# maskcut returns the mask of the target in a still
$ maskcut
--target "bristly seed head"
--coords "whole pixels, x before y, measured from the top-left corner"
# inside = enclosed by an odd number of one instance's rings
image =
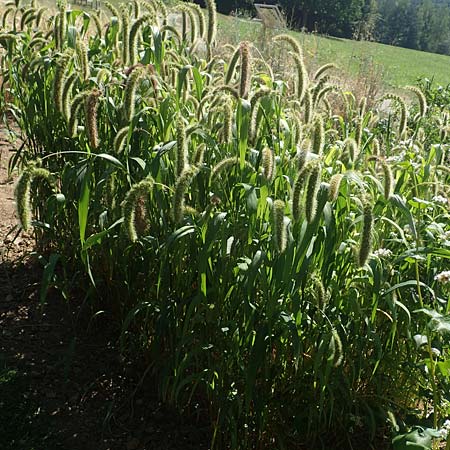
[[[281,253],[285,251],[287,244],[287,231],[286,227],[284,223],[284,217],[285,203],[281,200],[275,200],[272,207],[273,225],[273,235],[277,250]]]

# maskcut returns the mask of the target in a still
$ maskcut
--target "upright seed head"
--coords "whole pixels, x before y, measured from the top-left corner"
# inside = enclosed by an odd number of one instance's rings
[[[320,310],[324,310],[324,309],[328,302],[328,296],[326,290],[320,277],[316,274],[312,275],[312,279],[314,290],[315,296],[317,301],[317,305]]]
[[[59,12],[58,31],[59,35],[58,37],[59,45],[59,49],[62,50],[64,49],[64,44],[66,39],[67,33],[67,20],[66,9],[65,5],[61,6],[60,13]]]
[[[233,122],[233,114],[232,103],[230,99],[228,99],[224,102],[223,109],[223,118],[224,122],[223,127],[223,139],[225,144],[231,144],[233,136],[232,130]]]
[[[309,124],[312,118],[314,110],[313,101],[312,97],[311,92],[309,89],[307,89],[304,96],[303,100],[304,106],[304,119],[306,124]]]
[[[64,108],[63,107],[63,90],[65,82],[67,76],[66,72],[69,62],[69,56],[66,54],[61,57],[59,61],[55,70],[55,73],[53,87],[53,92],[54,102],[57,110],[62,113]]]
[[[325,142],[325,137],[324,124],[322,116],[317,115],[314,123],[314,128],[312,137],[313,139],[313,151],[316,155],[320,156],[322,155]]]
[[[343,143],[344,147],[344,154],[347,155],[352,164],[354,164],[359,155],[359,148],[358,144],[355,139],[349,137],[345,139]]]
[[[343,174],[335,174],[330,178],[328,201],[333,202],[337,200],[339,193],[341,183],[343,178]]]
[[[392,171],[388,162],[383,158],[381,161],[381,166],[383,171],[384,181],[384,196],[387,201],[390,197],[391,197],[394,184],[394,177]]]
[[[272,223],[273,231],[273,235],[277,250],[281,253],[285,251],[287,244],[287,231],[286,227],[284,223],[284,217],[285,203],[281,200],[275,200],[272,207],[273,225]]]
[[[120,12],[122,27],[122,63],[127,66],[129,62],[129,41],[130,21],[128,8],[126,4],[121,4]]]
[[[321,179],[321,165],[317,163],[311,170],[308,181],[307,186],[305,202],[305,213],[308,223],[312,223],[316,219],[317,209],[317,195],[319,190]]]
[[[375,156],[379,156],[381,155],[380,150],[380,143],[377,137],[372,140],[372,155]]]
[[[292,213],[294,221],[297,222],[299,221],[301,214],[301,199],[304,186],[305,182],[309,175],[314,164],[310,163],[302,168],[299,173],[293,187],[292,194]]]
[[[27,232],[31,224],[32,215],[30,194],[31,182],[36,179],[41,179],[46,181],[52,188],[55,184],[54,178],[47,169],[31,166],[26,169],[20,176],[15,189],[15,196],[18,216],[23,230]]]
[[[77,40],[76,49],[77,54],[80,65],[82,79],[85,81],[89,79],[90,75],[90,69],[89,64],[88,53],[87,48],[85,44],[82,40]]]
[[[100,91],[94,88],[87,96],[85,102],[86,127],[86,131],[88,139],[89,144],[92,149],[97,149],[99,142],[97,120],[98,100],[101,95]]]
[[[358,107],[359,111],[359,117],[362,118],[364,117],[366,113],[367,103],[367,98],[363,96],[364,97],[361,97]]]
[[[361,236],[361,242],[360,246],[358,262],[360,267],[364,266],[368,258],[371,251],[372,244],[373,222],[373,216],[372,205],[366,197],[363,201],[363,228]]]
[[[25,170],[19,178],[15,189],[15,193],[17,212],[22,229],[26,232],[29,228],[31,223],[32,215],[30,200],[31,176],[31,170]]]
[[[141,5],[139,1],[137,0],[133,0],[133,7],[134,19],[138,19],[140,15],[141,11]]]
[[[228,65],[228,67],[225,78],[225,84],[229,84],[232,80],[234,76],[236,69],[237,64],[239,60],[241,53],[241,49],[239,45],[234,52],[232,56]]]
[[[308,73],[305,66],[302,56],[294,53],[293,55],[295,64],[297,69],[296,97],[300,103],[303,99],[308,88],[309,81],[308,78]]]
[[[336,368],[340,366],[342,364],[344,355],[343,351],[343,347],[341,339],[336,329],[333,326],[332,331],[332,338],[334,342],[335,352],[334,359],[333,357],[334,362],[333,366]]]
[[[188,155],[188,151],[186,131],[185,124],[183,119],[180,115],[177,120],[176,136],[177,144],[176,174],[179,177],[187,165]]]
[[[215,43],[216,39],[217,25],[217,18],[216,5],[214,0],[206,0],[206,4],[208,12],[208,25],[207,40],[207,44],[209,48],[210,58],[211,60],[211,49]]]
[[[293,126],[292,125],[293,131],[293,140],[292,140],[295,145],[300,145],[302,141],[303,137],[303,128],[302,123],[298,114],[294,113],[292,116]]]
[[[249,43],[247,42],[242,42],[240,45],[240,55],[241,59],[240,72],[240,87],[239,94],[241,98],[247,99],[250,90],[251,78],[251,59]]]
[[[274,177],[275,173],[275,156],[273,151],[270,148],[266,147],[262,150],[261,160],[262,170],[262,174],[264,178],[268,181],[272,181]]]

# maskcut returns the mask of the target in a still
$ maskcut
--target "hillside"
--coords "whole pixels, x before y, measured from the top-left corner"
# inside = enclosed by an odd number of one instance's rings
[[[331,62],[335,62],[344,74],[348,74],[351,78],[367,75],[377,78],[388,86],[397,87],[415,83],[418,77],[433,78],[437,84],[444,85],[450,84],[450,76],[448,68],[450,67],[450,56],[441,55],[365,41],[361,41],[321,36],[315,34],[298,32],[291,32],[303,45],[304,51],[308,66],[318,66]],[[260,24],[254,21],[221,15],[219,25],[219,35],[225,41],[236,43],[242,40],[248,40],[252,42],[260,41],[262,34],[262,28]]]

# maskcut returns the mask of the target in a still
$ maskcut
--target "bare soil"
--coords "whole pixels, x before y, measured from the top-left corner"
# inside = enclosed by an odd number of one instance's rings
[[[193,418],[186,418],[160,402],[151,379],[143,376],[145,369],[137,363],[122,360],[116,347],[118,335],[106,322],[92,322],[81,309],[84,299],[66,298],[56,291],[51,292],[45,304],[41,305],[39,292],[42,267],[40,260],[33,252],[33,237],[19,233],[14,203],[14,180],[8,176],[8,161],[14,149],[5,130],[0,130],[0,450],[85,450],[206,449],[210,433],[208,426],[201,425]]]

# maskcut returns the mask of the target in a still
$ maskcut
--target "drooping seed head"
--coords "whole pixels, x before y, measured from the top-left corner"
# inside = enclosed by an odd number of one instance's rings
[[[428,108],[427,101],[425,96],[422,90],[415,86],[408,86],[405,88],[411,91],[417,96],[419,103],[419,115],[422,119],[426,115]]]
[[[118,131],[115,138],[114,139],[113,145],[115,153],[118,154],[122,152],[125,142],[128,136],[130,130],[129,126],[125,126]]]
[[[175,191],[173,201],[173,216],[176,223],[180,223],[183,218],[185,211],[185,194],[190,184],[197,174],[199,170],[199,168],[195,166],[186,166],[183,171],[177,179],[175,186]]]
[[[319,68],[314,75],[313,79],[317,81],[320,80],[322,78],[325,73],[332,69],[336,68],[336,65],[333,63],[327,63]]]
[[[73,99],[71,103],[70,109],[70,113],[68,125],[68,133],[70,137],[74,137],[77,133],[78,117],[78,113],[86,98],[89,92],[84,91],[77,94]]]
[[[128,77],[125,88],[124,97],[124,103],[123,103],[125,119],[129,122],[133,119],[135,111],[136,93],[139,82],[146,76],[146,71],[145,67],[135,67],[131,72]]]
[[[122,205],[122,212],[124,219],[124,223],[128,237],[133,242],[137,241],[138,237],[136,229],[136,210],[141,200],[149,196],[153,189],[154,181],[151,177],[148,177],[131,187],[126,196]]]

